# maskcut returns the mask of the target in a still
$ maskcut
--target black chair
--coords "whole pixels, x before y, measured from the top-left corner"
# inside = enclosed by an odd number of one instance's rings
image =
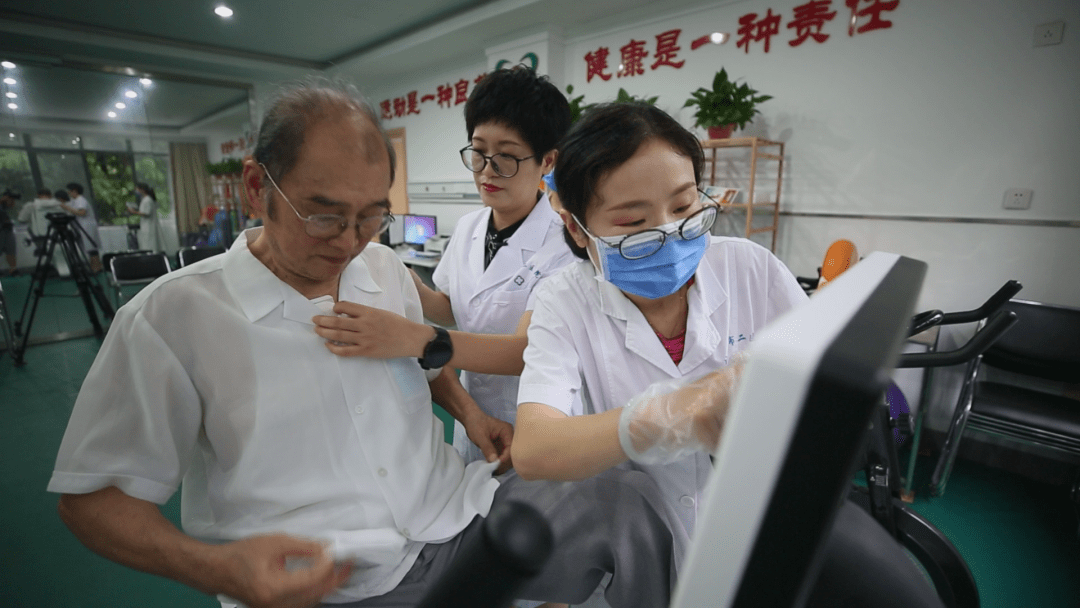
[[[129,285],[144,285],[171,271],[170,265],[166,254],[162,252],[149,252],[147,253],[133,253],[115,256],[110,259],[110,283],[116,294],[116,302],[117,308],[122,304],[123,298],[122,287]]]
[[[1010,300],[1001,309],[1016,312],[1017,324],[983,354],[968,365],[962,390],[937,464],[931,480],[931,490],[936,496],[943,493],[957,453],[959,441],[966,430],[973,430],[1025,446],[1034,446],[1039,453],[1069,464],[1080,464],[1080,400],[1066,396],[1063,388],[1080,380],[1080,309],[1020,300]],[[1073,498],[1080,503],[1080,478],[1073,490]],[[994,370],[1003,370],[1007,373],[994,378]]]
[[[111,272],[111,260],[115,257],[129,255],[140,255],[154,253],[150,250],[136,250],[132,251],[122,251],[105,253],[101,259],[104,270]]]
[[[179,267],[182,268],[199,261],[224,253],[226,251],[225,247],[218,246],[210,247],[193,247],[182,248],[178,253]]]

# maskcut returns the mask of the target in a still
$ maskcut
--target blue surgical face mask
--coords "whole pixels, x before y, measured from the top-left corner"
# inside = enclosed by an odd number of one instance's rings
[[[603,277],[622,291],[650,299],[658,299],[672,294],[688,282],[695,272],[711,241],[708,234],[689,240],[683,239],[678,231],[682,220],[656,227],[667,234],[663,244],[655,253],[639,259],[629,260],[621,254],[618,244],[612,244],[592,234],[574,216],[574,219],[595,245],[599,262],[590,255],[590,259]]]

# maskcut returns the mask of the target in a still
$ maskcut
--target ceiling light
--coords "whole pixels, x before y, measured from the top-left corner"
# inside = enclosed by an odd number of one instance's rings
[[[4,83],[9,85],[13,85],[17,84],[17,81],[13,78],[7,77],[9,78],[4,78],[3,81]]]
[[[15,133],[9,133],[9,138],[14,139],[16,137]]]
[[[16,93],[12,92],[8,92],[5,94],[7,98],[14,99],[18,97]]]
[[[12,69],[16,68],[16,64],[13,63],[9,61],[2,61],[1,63],[0,61],[0,66],[1,66],[6,69]]]
[[[118,102],[114,105],[118,109],[125,109],[127,105],[122,102]]]
[[[18,105],[14,103],[8,103],[7,106],[9,108],[13,110],[14,110],[18,109]]]
[[[149,86],[153,84],[153,81],[149,78],[142,78],[141,77],[140,82],[143,86]]]
[[[232,17],[233,13],[232,9],[224,5],[219,5],[213,10],[217,15],[223,18],[228,18]]]
[[[711,42],[718,45],[722,44],[728,40],[729,35],[726,33],[714,32],[709,37]]]
[[[131,90],[128,90],[124,92],[125,97],[133,99],[137,97],[137,93],[136,92]]]
[[[117,117],[117,113],[113,111],[109,111],[107,114],[109,118],[115,118]]]

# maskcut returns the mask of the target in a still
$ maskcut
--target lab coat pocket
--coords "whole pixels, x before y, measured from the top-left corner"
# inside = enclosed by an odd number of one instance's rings
[[[515,307],[519,307],[523,313],[531,290],[525,289],[516,289],[514,290],[501,290],[494,293],[491,298],[492,303],[498,306]]]
[[[385,365],[400,393],[399,406],[409,413],[415,413],[430,405],[431,400],[430,391],[426,377],[422,369],[415,358],[406,357],[386,360]]]

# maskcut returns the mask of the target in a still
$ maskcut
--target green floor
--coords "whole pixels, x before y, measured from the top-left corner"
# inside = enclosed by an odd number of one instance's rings
[[[72,404],[99,346],[94,337],[34,346],[26,350],[26,366],[15,368],[6,352],[0,354],[0,464],[0,607],[215,607],[216,601],[181,585],[120,567],[90,553],[65,529],[55,513],[56,497],[44,491]],[[1065,488],[1039,484],[1005,472],[959,460],[944,498],[930,499],[922,488],[913,507],[937,526],[956,544],[974,573],[985,608],[1080,608],[1080,544],[1076,537],[1076,522]],[[31,337],[90,328],[87,314],[78,298],[43,297]],[[29,278],[3,278],[9,308],[17,320],[21,311]],[[76,293],[73,284],[55,280],[48,285],[48,293]],[[174,523],[179,521],[179,502],[176,496],[163,510]],[[929,459],[921,458],[916,478],[924,484],[928,478]]]

